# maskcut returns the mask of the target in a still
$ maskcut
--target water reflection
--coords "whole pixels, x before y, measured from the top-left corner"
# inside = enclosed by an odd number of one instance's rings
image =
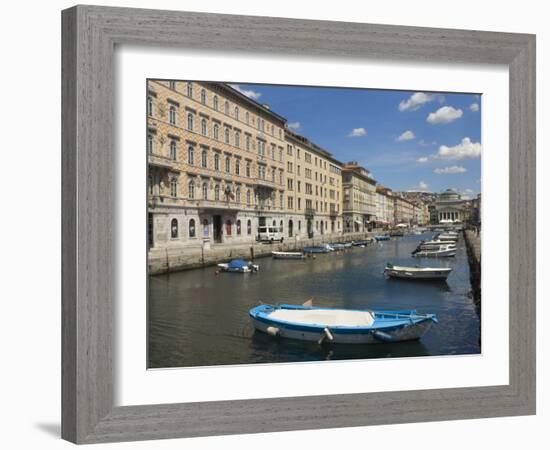
[[[171,367],[278,362],[309,361],[479,353],[479,320],[470,295],[469,272],[464,244],[460,240],[456,257],[447,259],[413,258],[410,254],[422,236],[406,236],[363,248],[356,248],[336,254],[318,255],[315,259],[297,260],[273,260],[269,258],[257,259],[261,271],[257,274],[216,274],[213,267],[166,275],[150,277],[149,290],[149,367]],[[415,309],[421,312],[437,313],[439,320],[420,341],[366,345],[326,345],[275,338],[254,331],[248,316],[248,310],[259,303],[300,303],[313,296],[317,306],[386,309]],[[452,267],[453,271],[446,282],[417,282],[410,280],[385,280],[383,270],[387,262],[399,265],[411,265]]]

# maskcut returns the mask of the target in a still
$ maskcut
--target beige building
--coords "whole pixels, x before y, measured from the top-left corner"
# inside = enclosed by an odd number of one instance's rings
[[[422,226],[426,225],[430,223],[430,214],[428,209],[428,205],[421,201],[415,201],[414,204],[414,223]]]
[[[411,225],[414,221],[415,216],[414,209],[414,203],[400,195],[394,195],[394,210],[395,224],[404,224]]]
[[[453,189],[448,189],[438,195],[436,202],[436,208],[438,223],[460,223],[469,220],[469,210],[465,206],[465,202],[461,199],[461,195]]]
[[[295,237],[313,237],[317,235],[341,234],[343,229],[342,216],[342,167],[340,162],[333,158],[331,154],[306,138],[287,129],[285,133],[286,141],[286,211],[289,223],[292,222]]]
[[[258,226],[265,224],[285,227],[287,201],[285,196],[286,176],[285,141],[284,128],[287,120],[227,85],[215,83],[149,80],[147,102],[148,199],[148,229],[150,249],[196,245],[246,242],[255,240]]]
[[[376,185],[376,198],[377,214],[376,212],[377,219],[376,221],[378,225],[384,227],[393,225],[395,221],[394,214],[394,203],[392,190],[382,185]]]
[[[376,181],[370,177],[370,172],[365,168],[360,166],[355,162],[350,162],[343,165],[342,171],[343,189],[343,206],[344,232],[363,232],[373,228],[377,213],[376,190]]]

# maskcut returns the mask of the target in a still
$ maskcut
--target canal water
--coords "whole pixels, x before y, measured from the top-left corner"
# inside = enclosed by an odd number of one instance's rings
[[[362,248],[353,248],[343,252],[317,255],[315,259],[289,260],[256,259],[261,268],[258,274],[217,273],[214,267],[149,277],[148,352],[148,366],[152,368],[330,360],[469,354],[480,354],[480,322],[471,295],[468,260],[464,240],[460,237],[455,258],[413,258],[411,252],[421,239],[431,238],[431,233],[394,238]],[[415,309],[420,313],[436,313],[439,321],[418,341],[364,345],[327,345],[276,338],[253,330],[247,311],[261,302],[300,304],[312,297],[316,306],[362,309]],[[383,269],[387,261],[399,265],[411,265],[453,267],[447,282],[436,282],[384,279]]]

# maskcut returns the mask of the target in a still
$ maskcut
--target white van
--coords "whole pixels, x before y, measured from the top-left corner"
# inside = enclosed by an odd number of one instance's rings
[[[284,239],[283,232],[278,227],[272,226],[260,226],[258,229],[257,241],[264,242],[268,241],[269,242],[279,241],[282,243]]]

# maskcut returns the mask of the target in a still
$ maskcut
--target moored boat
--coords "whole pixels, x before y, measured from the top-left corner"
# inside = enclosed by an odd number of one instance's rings
[[[419,257],[454,257],[456,254],[456,245],[439,245],[441,246],[431,248],[419,249],[412,252],[412,255]]]
[[[330,246],[331,245],[326,244],[322,246],[320,246],[304,247],[303,249],[304,253],[328,253],[335,250]]]
[[[419,314],[414,310],[395,311],[391,310],[359,310],[327,308],[299,305],[268,305],[264,304],[250,309],[249,314],[256,329],[269,335],[307,341],[353,344],[365,344],[387,342],[395,342],[420,339],[433,323],[437,323],[436,314]]]
[[[221,263],[216,265],[221,271],[233,273],[244,273],[259,272],[259,265],[240,259],[234,259],[227,263]]]
[[[377,241],[383,241],[390,240],[390,235],[387,233],[380,235],[375,235],[374,238]]]
[[[420,267],[416,266],[414,267],[398,266],[388,263],[384,270],[384,274],[386,277],[421,280],[446,280],[448,276],[452,271],[452,268],[440,268]]]
[[[271,251],[273,259],[301,259],[305,258],[305,254],[301,252],[287,252]]]

